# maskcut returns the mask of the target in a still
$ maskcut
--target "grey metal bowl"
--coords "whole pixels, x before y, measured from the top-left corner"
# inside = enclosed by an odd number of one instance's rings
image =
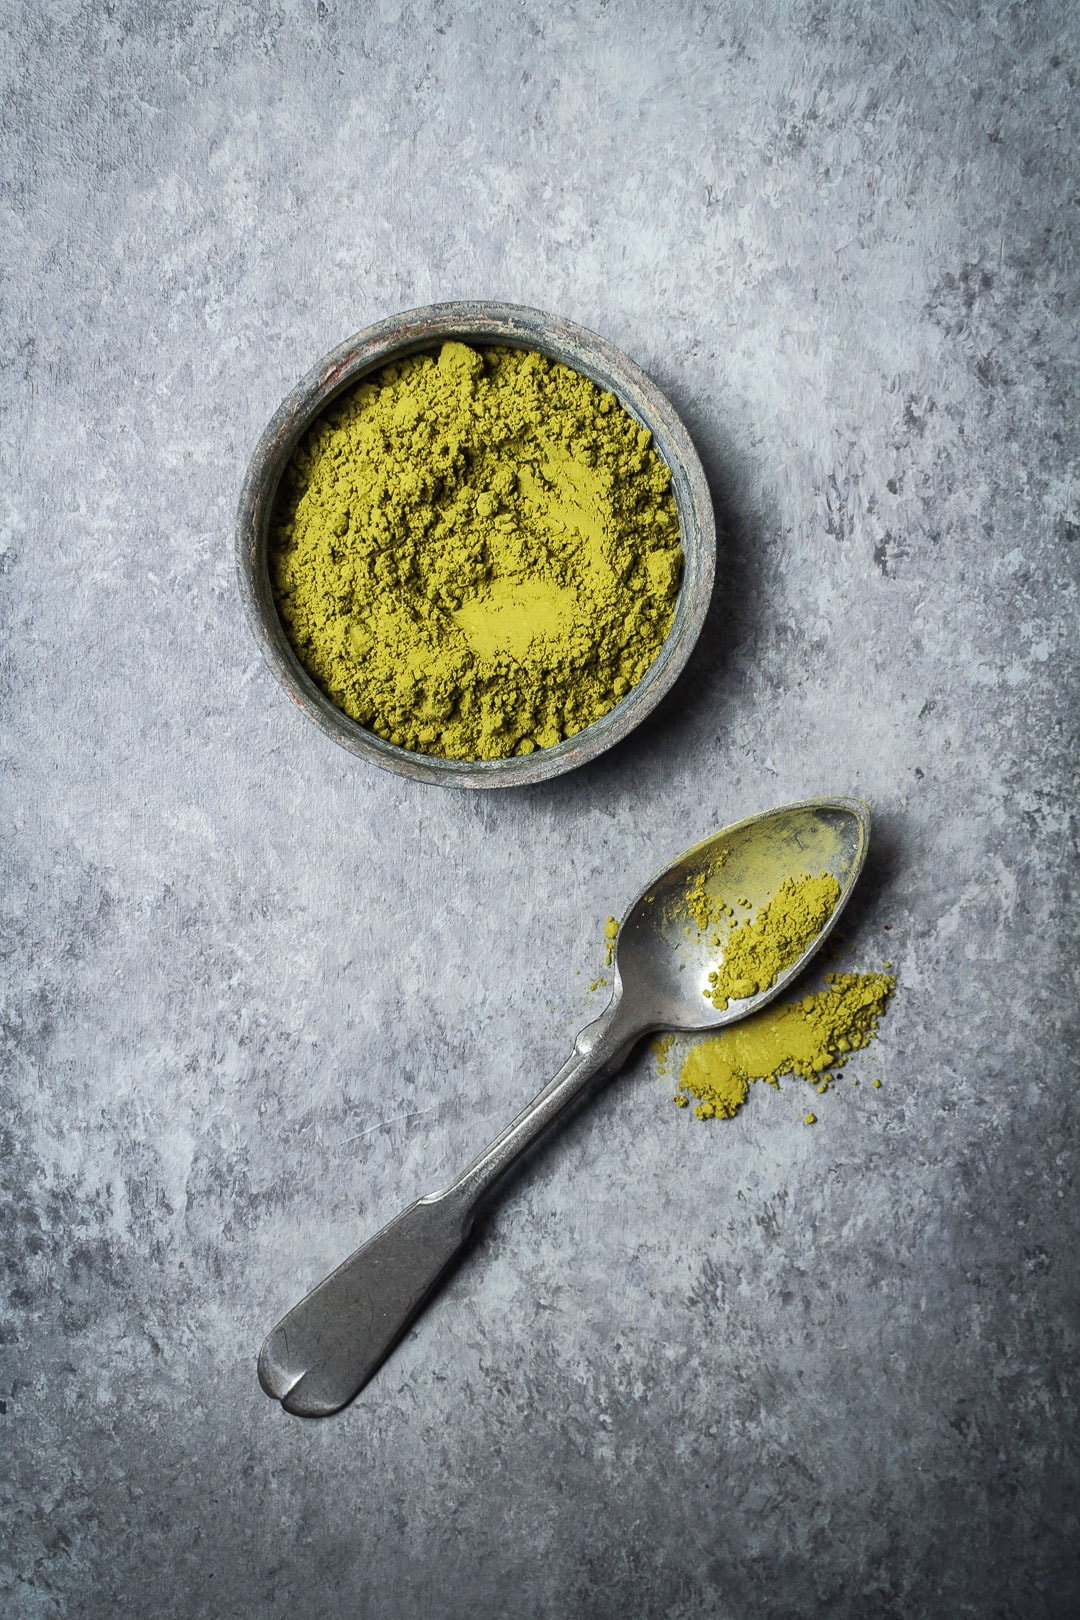
[[[272,670],[297,705],[334,740],[381,767],[418,780],[462,787],[488,788],[537,783],[588,762],[628,734],[658,703],[679,675],[702,628],[712,588],[715,563],[715,526],[705,474],[687,431],[667,399],[632,361],[594,334],[561,318],[528,308],[491,302],[458,302],[428,306],[386,319],[350,338],[321,361],[285,399],[263,433],[251,459],[240,502],[237,531],[237,564],[246,613]],[[465,762],[407,750],[378,736],[340,710],[308,675],[291,647],[275,606],[268,566],[268,530],[280,480],[302,435],[335,397],[374,370],[452,338],[475,344],[512,346],[537,351],[580,372],[617,397],[624,409],[653,435],[655,447],[670,469],[684,555],[683,576],[670,632],[648,672],[608,714],[553,747],[506,759]]]

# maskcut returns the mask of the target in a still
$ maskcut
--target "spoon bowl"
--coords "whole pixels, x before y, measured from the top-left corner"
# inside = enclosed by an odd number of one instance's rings
[[[870,822],[869,806],[854,797],[804,801],[743,820],[694,845],[653,879],[628,907],[615,941],[613,1005],[627,1004],[643,1020],[640,1031],[710,1032],[749,1015],[783,992],[833,929],[862,869],[868,846]],[[708,900],[734,906],[747,899],[756,910],[768,903],[786,877],[829,872],[839,882],[840,896],[822,929],[797,959],[784,968],[769,988],[717,1010],[707,998],[710,972],[717,967],[719,948],[710,943],[716,932],[696,929],[687,911],[687,894],[692,884],[703,879]]]
[[[856,798],[806,800],[738,823],[693,846],[649,883],[629,906],[615,940],[613,994],[602,1015],[578,1034],[573,1053],[560,1071],[452,1184],[413,1203],[356,1251],[285,1316],[265,1339],[257,1364],[260,1383],[288,1412],[323,1417],[345,1406],[377,1370],[455,1261],[470,1233],[478,1207],[516,1161],[593,1085],[618,1071],[641,1036],[659,1029],[687,1032],[714,1030],[752,1013],[783,991],[834,927],[865,860],[870,822],[868,807]],[[710,972],[722,958],[725,924],[701,930],[695,923],[690,892],[707,897],[710,916],[720,903],[767,905],[785,879],[830,871],[839,884],[839,897],[815,938],[764,990],[717,1010],[707,998]]]

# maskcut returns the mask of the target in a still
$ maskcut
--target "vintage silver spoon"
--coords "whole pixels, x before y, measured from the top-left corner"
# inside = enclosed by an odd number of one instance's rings
[[[348,1403],[373,1375],[441,1281],[469,1235],[478,1207],[511,1166],[588,1087],[617,1072],[640,1037],[657,1031],[706,1032],[725,1026],[757,1010],[783,991],[834,926],[865,860],[870,828],[870,809],[856,798],[803,801],[736,823],[689,849],[647,885],[627,909],[616,937],[612,996],[603,1014],[579,1033],[570,1060],[454,1183],[413,1203],[348,1258],[280,1321],[262,1345],[257,1368],[261,1386],[290,1412],[306,1416],[326,1416]],[[840,899],[818,936],[769,989],[717,1011],[704,993],[718,953],[690,922],[685,903],[689,884],[703,874],[711,897],[763,906],[785,878],[828,870],[839,880]]]

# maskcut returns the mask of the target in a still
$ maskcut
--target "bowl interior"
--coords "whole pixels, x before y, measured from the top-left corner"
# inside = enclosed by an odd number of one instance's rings
[[[285,400],[266,429],[253,455],[240,503],[237,540],[240,583],[248,615],[273,670],[293,699],[331,738],[382,767],[416,779],[470,788],[519,785],[544,780],[589,761],[624,737],[659,702],[682,670],[704,621],[713,582],[715,535],[711,503],[703,469],[683,424],[668,401],[636,365],[596,335],[559,318],[521,307],[481,303],[436,305],[385,321],[348,340],[324,359]],[[623,699],[597,721],[551,747],[508,759],[463,762],[414,752],[387,742],[344,713],[323,693],[300,663],[284,631],[272,592],[268,562],[269,527],[280,481],[293,453],[309,426],[339,395],[393,361],[434,349],[451,337],[473,345],[533,349],[576,370],[613,395],[632,418],[652,433],[654,445],[670,470],[683,554],[683,574],[669,635],[648,671]]]

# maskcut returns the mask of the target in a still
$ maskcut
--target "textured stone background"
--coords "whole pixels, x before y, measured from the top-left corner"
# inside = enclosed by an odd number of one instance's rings
[[[1077,433],[1077,18],[1067,0],[1046,3],[396,4],[7,4],[3,4],[3,504],[5,1099],[2,1590],[4,1616],[669,1617],[673,1619],[1074,1616],[1078,1605],[1075,997]],[[637,358],[682,410],[706,461],[725,528],[715,606],[694,663],[651,724],[592,769],[536,790],[475,796],[405,783],[341,752],[292,709],[261,662],[237,605],[230,528],[247,455],[278,400],[319,355],[371,320],[426,301],[473,295],[539,304],[591,326]],[[587,1008],[603,922],[662,861],[721,822],[820,790],[860,792],[877,812],[876,844],[848,932],[856,967],[896,962],[901,986],[878,1049],[804,1128],[801,1089],[756,1093],[734,1123],[709,1129],[676,1110],[645,1055],[546,1154],[486,1229],[473,1257],[355,1406],[324,1424],[288,1419],[255,1385],[254,1354],[276,1317],[368,1231],[461,1165],[563,1059]]]

